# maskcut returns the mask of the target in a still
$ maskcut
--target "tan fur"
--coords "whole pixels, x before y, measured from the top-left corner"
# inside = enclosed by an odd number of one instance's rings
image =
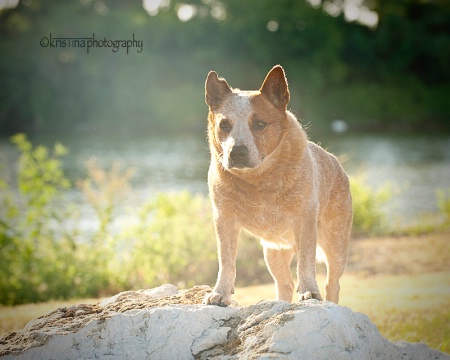
[[[217,282],[212,292],[205,297],[204,304],[229,305],[233,291],[236,273],[235,265],[239,232],[244,228],[260,239],[264,249],[265,260],[276,286],[278,299],[291,302],[294,286],[289,268],[292,258],[296,254],[299,299],[315,298],[321,300],[315,274],[316,246],[320,247],[328,270],[327,275],[325,299],[337,303],[339,296],[339,280],[346,266],[352,219],[352,206],[348,179],[336,157],[309,141],[304,131],[293,114],[286,110],[290,94],[282,66],[275,66],[269,73],[259,91],[242,91],[230,88],[225,80],[210,71],[206,83],[206,101],[209,106],[208,129],[211,158],[208,181],[218,245],[219,271]],[[239,153],[235,149],[245,149],[245,152]]]

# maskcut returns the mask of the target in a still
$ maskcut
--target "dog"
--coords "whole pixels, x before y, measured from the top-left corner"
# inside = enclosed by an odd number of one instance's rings
[[[217,281],[212,291],[206,294],[202,303],[223,306],[229,305],[233,293],[236,274],[236,259],[238,239],[241,229],[245,229],[260,240],[263,246],[266,265],[275,282],[277,299],[292,302],[294,286],[290,270],[291,259],[296,255],[299,300],[314,299],[322,300],[317,283],[315,270],[316,254],[321,253],[327,266],[327,275],[325,287],[325,299],[338,304],[340,287],[339,282],[347,263],[352,222],[352,202],[348,178],[337,158],[309,140],[305,132],[296,118],[287,108],[290,98],[287,80],[283,68],[277,64],[267,75],[260,89],[255,91],[243,91],[231,88],[226,81],[213,71],[209,72],[205,85],[205,100],[209,108],[208,121],[208,137],[211,159],[208,175],[208,184],[218,248],[219,269]]]

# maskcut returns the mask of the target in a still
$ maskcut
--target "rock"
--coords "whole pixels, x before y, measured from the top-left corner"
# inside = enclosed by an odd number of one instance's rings
[[[99,303],[100,306],[105,306],[119,302],[123,300],[129,301],[131,299],[143,300],[154,299],[171,296],[177,295],[178,291],[177,286],[170,284],[165,284],[156,288],[143,290],[133,291],[128,291],[122,292],[116,295],[106,299]]]
[[[103,301],[96,305],[77,305],[56,310],[27,324],[23,330],[7,334],[0,340],[0,359],[5,360],[31,359],[35,360],[94,359],[116,360],[129,359],[375,359],[421,359],[450,359],[448,355],[429,348],[425,344],[393,343],[382,337],[368,317],[332,303],[309,300],[295,304],[279,301],[264,301],[250,307],[239,307],[235,304],[229,307],[200,305],[205,294],[211,288],[203,286],[185,290],[178,290],[172,285],[164,285],[156,289],[124,292]]]

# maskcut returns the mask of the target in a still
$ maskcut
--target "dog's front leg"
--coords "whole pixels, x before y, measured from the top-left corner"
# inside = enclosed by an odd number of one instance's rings
[[[215,227],[217,240],[219,263],[219,270],[216,284],[212,292],[206,294],[203,303],[207,304],[223,306],[228,306],[230,303],[232,294],[234,293],[234,286],[236,275],[236,262],[237,246],[240,229],[234,222],[218,217],[218,218],[215,222]]]
[[[313,298],[315,299],[322,300],[316,279],[316,256],[317,234],[317,229],[315,225],[315,221],[311,221],[305,223],[297,233],[296,237],[297,249],[297,270],[298,284],[297,291],[299,295],[299,301]]]

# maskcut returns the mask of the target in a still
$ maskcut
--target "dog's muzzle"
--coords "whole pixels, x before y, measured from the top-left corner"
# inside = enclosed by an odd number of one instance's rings
[[[232,149],[230,155],[229,162],[229,166],[232,168],[242,168],[249,167],[249,152],[248,148],[244,145],[235,145]]]

